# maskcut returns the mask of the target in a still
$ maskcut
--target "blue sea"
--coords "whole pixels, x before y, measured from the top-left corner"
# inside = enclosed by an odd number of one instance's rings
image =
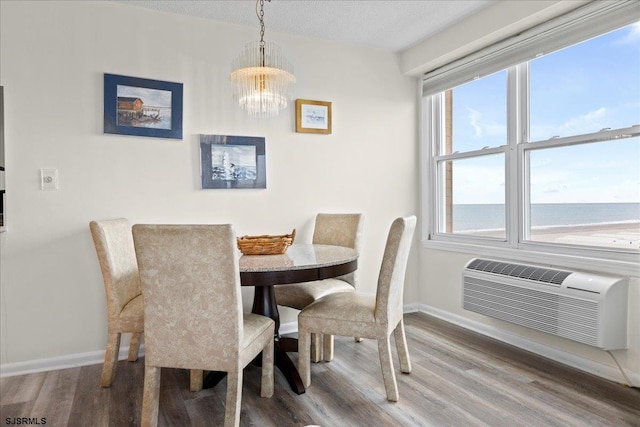
[[[575,226],[582,225],[626,223],[640,223],[640,203],[555,203],[551,204],[531,204],[531,227]],[[455,231],[487,230],[505,229],[505,205],[497,204],[453,204],[453,222]]]

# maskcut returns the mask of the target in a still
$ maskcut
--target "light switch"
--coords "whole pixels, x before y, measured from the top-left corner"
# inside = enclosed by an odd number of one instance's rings
[[[58,178],[58,169],[40,169],[40,186],[41,190],[49,191],[53,190],[57,190],[59,181]]]

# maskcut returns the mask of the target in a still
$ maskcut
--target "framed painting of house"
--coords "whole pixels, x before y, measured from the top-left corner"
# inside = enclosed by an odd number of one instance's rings
[[[182,139],[183,99],[183,84],[177,83],[110,74],[104,73],[104,133],[143,136],[165,138]]]
[[[265,137],[216,135],[200,135],[201,173],[202,189],[266,189],[266,162]]]

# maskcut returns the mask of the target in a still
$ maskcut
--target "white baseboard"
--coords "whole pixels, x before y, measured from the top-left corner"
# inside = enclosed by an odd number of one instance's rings
[[[617,383],[629,385],[633,387],[639,387],[640,381],[640,375],[636,373],[625,372],[631,384],[627,383],[620,371],[615,367],[590,360],[522,337],[499,329],[443,310],[424,304],[410,304],[417,307],[417,311],[439,318],[448,322],[479,333],[558,362]]]
[[[623,384],[627,383],[617,368],[580,357],[570,353],[551,347],[542,344],[479,322],[424,304],[416,303],[411,303],[404,306],[404,313],[422,312],[506,343],[603,378]],[[5,364],[0,365],[0,377],[7,377],[32,373],[70,368],[103,363],[104,357],[104,350],[85,353],[72,354],[52,358]],[[280,324],[280,333],[284,335],[297,332],[297,321]],[[626,372],[632,387],[639,387],[640,381],[640,375],[636,373]],[[128,347],[120,347],[119,360],[126,360],[128,353]],[[140,350],[140,356],[144,355],[144,345],[142,344]]]
[[[297,333],[298,326],[296,321],[292,322],[285,323],[280,325],[279,331],[280,335],[285,335],[293,333]]]
[[[421,304],[417,303],[408,303],[410,304],[405,304],[403,307],[403,312],[406,313],[411,313],[420,312],[421,310]]]
[[[89,365],[102,364],[104,361],[104,351],[92,351],[94,352],[79,353],[45,359],[41,359],[22,362],[4,364],[0,365],[0,378],[48,371],[65,369]],[[119,350],[118,360],[126,360],[128,357],[129,346],[121,346]],[[144,356],[144,345],[141,343],[140,348],[139,356]]]

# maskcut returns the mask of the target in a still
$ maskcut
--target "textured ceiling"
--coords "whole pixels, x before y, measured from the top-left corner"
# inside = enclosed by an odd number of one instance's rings
[[[328,0],[274,0],[265,4],[265,12],[266,40],[269,31],[273,31],[367,46],[394,52],[398,52],[408,48],[485,7],[496,0],[417,0],[413,1],[397,0],[386,1]],[[256,3],[252,0],[200,1],[185,0],[181,1],[153,0],[111,0],[124,4],[247,26],[255,26],[257,35],[259,27],[255,9]]]

